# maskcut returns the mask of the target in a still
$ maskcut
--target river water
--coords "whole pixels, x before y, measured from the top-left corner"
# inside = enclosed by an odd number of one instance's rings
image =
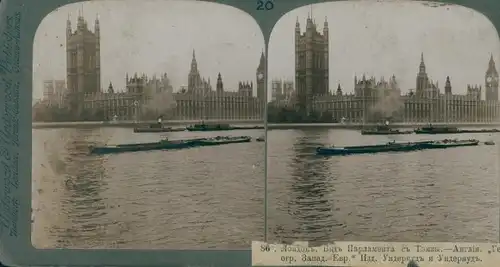
[[[334,157],[319,157],[313,155],[315,148],[321,145],[334,144],[338,146],[381,143],[393,140],[419,140],[453,138],[466,139],[475,138],[483,141],[494,140],[500,145],[500,134],[438,135],[363,136],[357,131],[309,128],[292,130],[272,130],[268,132],[269,239],[273,241],[290,242],[298,240],[306,240],[317,244],[335,240],[364,241],[470,241],[498,242],[499,204],[498,146],[465,147],[404,153],[391,153]]]
[[[89,157],[86,146],[97,143],[116,143],[156,141],[165,133],[133,134],[129,128],[97,128],[93,129],[33,129],[33,244],[39,248],[65,247],[78,248],[188,248],[248,249],[251,240],[262,240],[264,229],[264,143],[257,142],[174,151],[141,152]],[[270,240],[286,242],[305,240],[320,243],[335,240],[370,241],[443,241],[498,242],[499,206],[498,146],[481,146],[399,153],[388,153],[334,157],[320,157],[313,155],[316,146],[332,144],[341,145],[370,144],[398,140],[419,140],[453,138],[476,138],[483,141],[494,140],[500,145],[500,134],[439,135],[363,136],[352,130],[309,128],[288,130],[272,130],[268,132],[268,230]],[[167,133],[171,139],[191,137],[225,135],[229,132],[189,133]],[[263,134],[263,130],[232,131],[230,135],[248,135],[257,137]]]
[[[167,136],[171,139],[223,135],[246,135],[257,137],[263,135],[263,130],[193,133],[187,132],[134,134],[130,128],[97,128],[93,129],[33,129],[33,207],[32,240],[35,247],[40,248],[171,248],[210,248],[227,249],[248,248],[252,240],[262,240],[264,229],[264,142],[256,142],[172,151],[158,151],[114,154],[102,156],[88,155],[88,146],[94,144],[114,144],[158,141],[161,136]]]

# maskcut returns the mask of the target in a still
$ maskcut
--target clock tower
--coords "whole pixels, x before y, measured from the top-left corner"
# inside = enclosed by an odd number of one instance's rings
[[[485,83],[486,93],[485,97],[486,101],[498,101],[499,93],[499,75],[496,69],[495,62],[492,55],[491,56],[489,61],[489,65],[485,75]]]
[[[266,70],[265,66],[266,62],[265,56],[263,51],[261,54],[259,65],[256,71],[257,87],[257,97],[261,104],[264,104],[266,91],[265,88],[265,76]]]

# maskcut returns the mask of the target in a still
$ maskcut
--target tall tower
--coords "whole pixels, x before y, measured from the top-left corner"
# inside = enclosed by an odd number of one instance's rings
[[[196,89],[198,88],[201,83],[201,77],[198,68],[195,51],[193,48],[192,57],[190,71],[188,75],[188,91],[191,92]]]
[[[101,80],[100,73],[100,27],[98,18],[95,19],[94,32],[88,30],[87,23],[80,12],[77,19],[77,27],[73,32],[69,16],[67,21],[66,36],[67,76],[67,85],[69,96],[69,107],[73,115],[77,118],[82,114],[84,105],[84,94],[96,93],[101,91],[100,84]]]
[[[423,53],[421,53],[421,59],[419,67],[419,71],[416,78],[416,93],[419,97],[423,96],[423,94],[424,90],[428,88],[430,84],[429,85],[429,80],[428,76],[426,72],[426,67],[425,65]]]
[[[266,65],[266,60],[264,52],[264,50],[261,54],[259,65],[256,71],[257,92],[257,97],[259,101],[263,104],[264,104],[266,91],[265,89]]]
[[[224,90],[222,78],[220,73],[219,71],[218,75],[216,87],[216,92],[218,93],[222,93]]]
[[[450,78],[449,76],[446,77],[445,88],[444,86],[445,90],[445,95],[451,95],[452,93],[452,88]]]
[[[499,75],[496,69],[495,62],[492,55],[490,56],[489,65],[485,75],[485,81],[486,93],[485,97],[486,101],[498,101],[499,93]]]
[[[306,28],[305,33],[301,34],[300,24],[297,18],[295,29],[295,85],[297,93],[297,107],[302,114],[307,115],[312,111],[312,101],[314,96],[324,95],[328,94],[329,78],[329,44],[328,23],[326,17],[323,28],[323,35],[317,30],[317,26],[309,15],[306,22]]]

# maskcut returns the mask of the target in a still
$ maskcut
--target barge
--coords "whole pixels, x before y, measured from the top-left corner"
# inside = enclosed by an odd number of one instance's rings
[[[202,138],[178,140],[171,140],[165,139],[158,142],[145,143],[112,145],[100,146],[91,146],[89,149],[91,154],[107,154],[114,153],[133,152],[142,151],[165,150],[174,150],[207,146],[214,146],[228,144],[251,142],[252,138],[248,136],[237,136],[235,137],[221,136],[210,138]]]
[[[196,124],[186,127],[186,130],[191,131],[220,131],[239,130],[243,130],[260,129],[264,129],[264,126],[233,126],[229,124],[210,124],[202,123],[200,124]]]
[[[167,132],[177,132],[184,131],[187,129],[183,128],[176,128],[160,126],[158,127],[154,127],[151,125],[148,127],[142,127],[134,128],[134,133],[148,133]]]
[[[416,129],[413,131],[417,134],[451,134],[472,133],[493,133],[500,132],[500,130],[498,129],[460,129],[456,127],[441,126],[437,126],[429,125],[429,126]]]
[[[446,140],[434,141],[403,142],[395,142],[393,141],[386,144],[376,145],[357,146],[335,147],[319,147],[315,150],[317,155],[339,155],[362,154],[372,153],[391,152],[406,152],[430,149],[442,149],[455,147],[476,146],[481,142],[475,139],[467,140],[454,140],[444,139]]]

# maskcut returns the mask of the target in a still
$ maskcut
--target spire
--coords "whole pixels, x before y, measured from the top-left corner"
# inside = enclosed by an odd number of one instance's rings
[[[114,93],[114,91],[113,86],[111,80],[108,87],[108,93]]]
[[[423,74],[424,73],[426,72],[426,68],[425,66],[423,52],[421,54],[421,59],[419,67],[419,73]]]
[[[491,69],[495,68],[495,61],[494,61],[492,53],[490,53],[489,68],[493,68]]]
[[[264,55],[264,50],[262,50],[259,64],[258,68],[258,72],[260,69],[260,71],[264,71],[264,67],[266,63],[265,54]]]
[[[96,16],[94,26],[94,32],[99,39],[100,36],[100,25],[98,15],[96,12]]]
[[[67,21],[67,25],[66,29],[67,37],[69,37],[71,35],[72,31],[71,21],[70,18],[70,14],[68,13]]]
[[[217,92],[223,92],[224,88],[223,89],[223,84],[221,74],[219,71],[218,75],[216,87]]]
[[[195,52],[195,51],[193,48],[192,55],[191,70],[191,72],[196,72],[197,70],[197,62]]]

